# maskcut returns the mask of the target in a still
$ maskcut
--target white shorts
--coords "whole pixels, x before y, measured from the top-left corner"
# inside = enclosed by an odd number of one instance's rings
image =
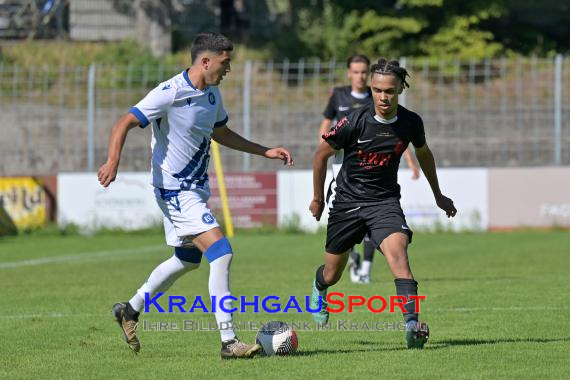
[[[169,246],[178,247],[192,247],[192,237],[199,234],[220,226],[206,204],[208,197],[208,193],[189,190],[166,190],[155,188],[155,196],[158,204],[163,213],[164,228],[166,241]]]

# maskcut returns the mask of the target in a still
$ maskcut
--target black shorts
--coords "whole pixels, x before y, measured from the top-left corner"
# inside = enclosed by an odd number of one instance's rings
[[[396,232],[406,233],[411,244],[413,232],[408,226],[398,198],[386,200],[379,204],[357,207],[340,206],[336,205],[330,210],[327,228],[326,249],[327,253],[340,254],[346,252],[356,244],[360,243],[365,236],[369,235],[370,239],[377,248],[387,236]]]

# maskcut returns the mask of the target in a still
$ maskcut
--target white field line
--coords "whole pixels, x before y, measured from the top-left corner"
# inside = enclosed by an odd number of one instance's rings
[[[59,313],[37,314],[32,314],[10,315],[0,315],[0,320],[19,320],[23,319],[46,318],[59,318],[82,317],[106,317],[104,316],[110,317],[111,313],[109,311],[108,315],[98,314],[65,314]]]
[[[168,249],[163,245],[159,246],[153,246],[134,248],[89,252],[58,256],[9,262],[0,263],[0,269],[6,269],[17,268],[27,266],[34,266],[46,264],[63,263],[82,261],[90,261],[97,260],[111,256],[118,256],[157,251],[164,249]]]

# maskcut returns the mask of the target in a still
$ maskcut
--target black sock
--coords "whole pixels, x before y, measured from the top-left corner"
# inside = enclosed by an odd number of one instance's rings
[[[367,239],[364,240],[363,256],[365,261],[369,261],[372,262],[373,260],[375,248],[374,244],[371,240]]]
[[[316,274],[316,287],[319,291],[323,291],[327,289],[329,286],[324,279],[324,264],[317,269]]]
[[[140,313],[133,309],[131,305],[127,301],[126,313],[129,317],[134,319],[138,317]]]
[[[407,303],[404,307],[406,311],[404,314],[404,319],[406,323],[412,320],[418,321],[418,315],[415,311],[416,304],[416,300],[410,300],[409,297],[411,295],[417,295],[417,287],[418,283],[412,279],[395,279],[396,291],[398,296],[405,296],[407,300],[412,302]]]

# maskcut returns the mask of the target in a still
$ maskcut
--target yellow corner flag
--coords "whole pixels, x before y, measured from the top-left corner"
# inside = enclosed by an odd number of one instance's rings
[[[222,207],[224,222],[226,229],[226,235],[230,238],[234,236],[234,231],[229,208],[227,195],[220,153],[218,144],[212,140],[211,146],[218,186],[220,199]]]

